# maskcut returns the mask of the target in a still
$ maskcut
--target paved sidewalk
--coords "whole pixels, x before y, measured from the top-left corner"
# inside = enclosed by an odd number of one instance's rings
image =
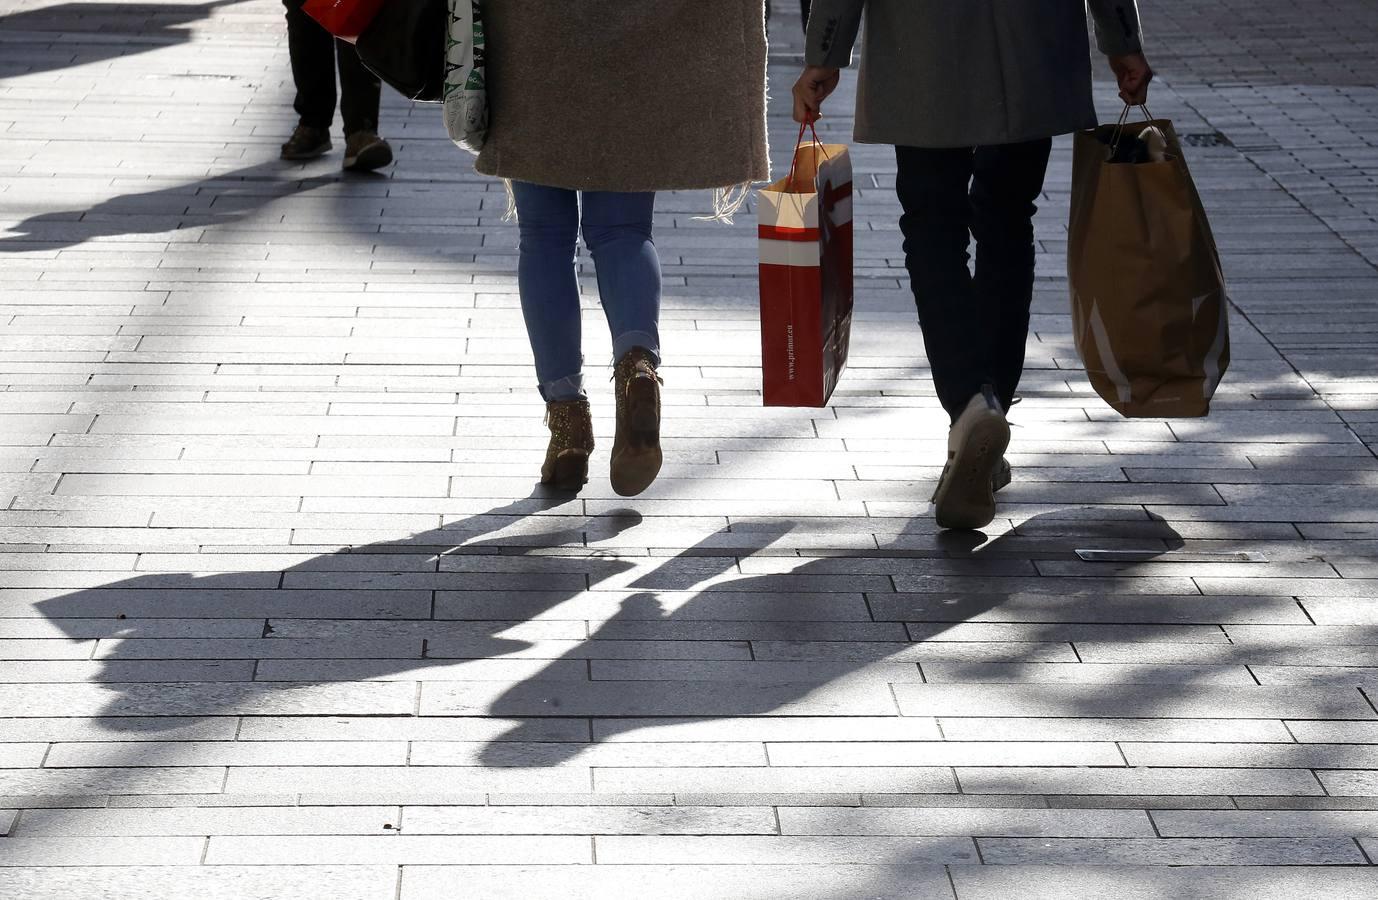
[[[386,99],[383,128],[399,159],[382,177],[343,177],[338,154],[308,166],[279,163],[276,148],[293,123],[280,6],[273,0],[137,3],[0,0],[0,544],[0,864],[0,897],[393,900],[471,897],[861,898],[1370,898],[1378,887],[1378,252],[1378,97],[1370,0],[1142,0],[1163,75],[1151,105],[1185,132],[1231,278],[1235,361],[1209,420],[1122,421],[1089,391],[1070,340],[1063,258],[1070,152],[1061,140],[1038,221],[1040,276],[1023,402],[1014,410],[1016,478],[984,539],[936,533],[926,503],[942,462],[945,422],[928,383],[899,250],[891,150],[855,146],[858,316],[850,371],[828,410],[760,409],[753,216],[730,227],[701,221],[706,194],[662,196],[656,234],[666,268],[666,472],[642,499],[616,498],[604,475],[613,404],[600,372],[610,351],[590,274],[586,326],[600,449],[594,482],[574,501],[534,486],[545,438],[515,292],[515,237],[500,190],[444,139],[436,110]],[[777,165],[794,139],[785,104],[797,65],[792,3],[780,2],[771,126]],[[850,75],[824,129],[845,140]]]

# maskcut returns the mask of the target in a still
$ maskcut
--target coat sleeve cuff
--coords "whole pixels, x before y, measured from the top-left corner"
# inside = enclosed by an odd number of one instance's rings
[[[1136,34],[1130,38],[1119,35],[1107,35],[1101,32],[1097,37],[1097,41],[1100,51],[1107,56],[1120,56],[1143,52],[1142,36]]]

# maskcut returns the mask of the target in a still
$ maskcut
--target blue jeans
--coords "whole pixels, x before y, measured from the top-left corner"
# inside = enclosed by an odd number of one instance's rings
[[[637,346],[647,349],[659,359],[658,324],[661,288],[660,262],[651,236],[655,193],[582,192],[582,220],[579,192],[517,181],[512,184],[516,202],[520,237],[518,280],[522,309],[534,357],[540,393],[548,402],[584,398],[582,367],[580,298],[575,266],[576,246],[580,230],[595,264],[601,303],[612,334],[615,361]]]

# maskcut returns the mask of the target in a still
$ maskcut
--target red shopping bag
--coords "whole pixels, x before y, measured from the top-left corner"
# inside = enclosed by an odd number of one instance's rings
[[[306,0],[302,9],[318,22],[329,32],[336,37],[353,42],[368,28],[386,0]]]
[[[852,170],[846,145],[824,145],[816,138],[805,145],[802,127],[790,175],[762,190],[759,203],[760,293],[764,406],[825,407],[847,360],[853,308]]]

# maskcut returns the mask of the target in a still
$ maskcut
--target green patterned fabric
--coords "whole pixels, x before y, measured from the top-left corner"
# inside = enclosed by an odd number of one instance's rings
[[[485,63],[486,45],[481,0],[450,0],[449,30],[446,48],[446,73],[443,95],[444,116],[449,136],[457,145],[474,153],[480,152],[486,139],[488,120]]]

